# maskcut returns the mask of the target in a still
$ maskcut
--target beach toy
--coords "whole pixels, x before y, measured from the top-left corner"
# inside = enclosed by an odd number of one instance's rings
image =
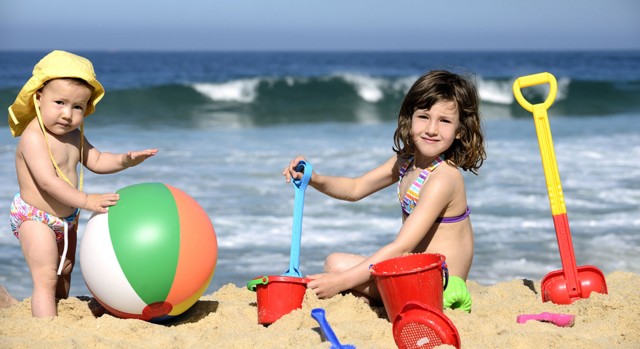
[[[290,276],[301,277],[299,269],[299,258],[301,241],[302,221],[304,206],[304,202],[305,192],[312,175],[312,165],[301,160],[296,167],[296,171],[303,172],[303,177],[300,179],[293,179],[292,183],[294,187],[294,207],[292,231],[292,241],[290,253],[290,260],[289,269],[282,276]]]
[[[548,322],[560,327],[570,327],[574,325],[575,315],[569,314],[561,314],[555,313],[543,312],[538,314],[522,314],[517,316],[517,323],[521,324],[525,323],[530,320],[535,320],[539,321]]]
[[[294,310],[302,308],[302,304],[308,283],[311,279],[305,278],[272,275],[258,277],[253,279],[247,283],[247,288],[252,291],[256,291],[257,301],[258,324],[269,325]]]
[[[443,292],[448,282],[448,272],[445,262],[445,256],[439,254],[419,253],[393,258],[374,264],[370,268],[388,316],[389,321],[393,323],[401,310],[408,302],[417,301],[442,311],[443,307]]]
[[[116,317],[140,319],[148,321],[164,321],[185,312],[197,301],[207,288],[213,276],[217,260],[217,242],[214,228],[207,214],[195,200],[180,190],[162,183],[142,183],[123,188],[117,191],[121,198],[116,205],[109,208],[108,213],[91,215],[82,238],[80,253],[80,262],[82,274],[89,290],[100,304]]]
[[[262,276],[254,278],[247,283],[248,289],[257,293],[258,323],[268,325],[294,310],[301,308],[307,284],[311,279],[301,277],[299,269],[299,259],[301,240],[302,221],[304,200],[304,194],[312,174],[312,165],[301,160],[296,167],[296,171],[304,171],[303,178],[291,181],[295,188],[292,238],[289,269],[282,276]]]
[[[470,313],[472,308],[472,299],[465,280],[458,276],[450,275],[448,281],[447,290],[443,294],[443,308],[459,309],[468,313]]]
[[[325,310],[321,308],[314,308],[311,312],[311,316],[317,321],[326,339],[332,344],[330,349],[355,349],[355,346],[347,344],[343,345],[340,342],[326,319],[325,314]]]
[[[563,269],[548,273],[542,280],[541,284],[542,298],[543,302],[551,301],[556,304],[569,304],[576,300],[589,297],[591,292],[607,294],[607,288],[605,278],[602,272],[596,267],[589,265],[577,267],[574,252],[562,189],[552,140],[547,111],[555,99],[557,91],[557,81],[552,74],[545,72],[518,78],[513,85],[513,92],[518,103],[525,109],[533,114],[547,187],[548,195]],[[543,103],[531,105],[522,95],[521,88],[532,86],[549,83],[550,88],[549,95]]]
[[[394,321],[392,331],[397,346],[401,349],[428,348],[433,348],[445,344],[453,346],[457,348],[461,348],[461,340],[457,329],[451,320],[442,312],[441,308],[436,308],[429,305],[418,302],[408,302],[404,306]]]

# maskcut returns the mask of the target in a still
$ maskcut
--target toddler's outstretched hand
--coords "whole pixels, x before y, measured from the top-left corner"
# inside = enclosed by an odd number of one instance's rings
[[[86,202],[83,208],[87,210],[99,213],[105,213],[108,211],[108,207],[115,205],[119,199],[119,194],[115,193],[108,193],[106,194],[88,194]]]
[[[158,151],[158,149],[149,149],[141,151],[131,151],[125,154],[123,158],[123,167],[127,168],[135,166],[141,163],[150,157],[155,155]]]
[[[306,160],[303,156],[299,156],[290,162],[290,163],[283,171],[282,173],[285,178],[287,183],[290,183],[292,179],[300,179],[304,176],[302,172],[295,171],[297,166],[300,161],[306,161]]]

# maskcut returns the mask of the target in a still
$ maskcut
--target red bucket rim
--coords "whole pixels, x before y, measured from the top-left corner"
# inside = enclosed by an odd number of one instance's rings
[[[427,269],[432,269],[430,268],[441,266],[446,259],[444,255],[436,253],[416,253],[407,255],[391,258],[372,265],[371,264],[370,270],[372,275],[377,276],[402,275],[415,273]],[[434,262],[429,264],[405,270],[385,270],[387,269],[391,269],[392,266],[398,266],[398,263],[402,263],[410,259],[423,258],[427,256],[432,256],[438,259],[438,262]]]
[[[268,283],[275,282],[283,282],[296,283],[305,284],[312,280],[308,278],[298,277],[289,276],[273,275],[267,275],[269,276],[264,275],[266,276],[261,276],[254,278],[254,280],[262,278],[268,278]]]
[[[254,278],[247,283],[247,288],[251,291],[256,291],[257,288],[264,288],[273,283],[286,283],[293,284],[306,285],[311,279],[307,278],[287,276],[277,275],[265,275],[263,276],[259,276]]]

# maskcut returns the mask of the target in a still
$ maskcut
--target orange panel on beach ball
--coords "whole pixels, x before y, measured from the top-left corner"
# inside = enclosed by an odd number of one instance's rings
[[[217,242],[215,234],[211,234],[214,228],[207,214],[194,199],[176,188],[167,185],[174,197],[180,219],[180,247],[177,271],[174,279],[174,283],[167,298],[170,301],[181,302],[198,292],[205,283],[207,286],[213,275],[217,259]]]

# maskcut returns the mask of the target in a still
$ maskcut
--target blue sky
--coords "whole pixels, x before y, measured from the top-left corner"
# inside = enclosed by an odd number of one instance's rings
[[[72,50],[343,50],[565,50],[640,49],[640,0],[495,0],[491,1],[471,0],[386,0],[330,0],[316,1],[294,0],[224,0],[153,0],[149,1],[121,0],[90,1],[84,0],[0,0],[0,13],[5,14],[0,24],[0,50],[48,50],[57,48]]]

